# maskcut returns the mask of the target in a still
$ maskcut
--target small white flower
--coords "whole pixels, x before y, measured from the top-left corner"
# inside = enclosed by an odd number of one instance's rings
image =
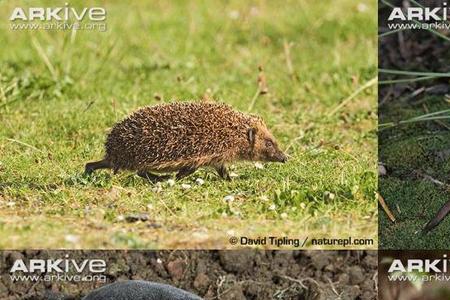
[[[280,215],[282,219],[286,219],[288,216],[288,214],[284,212],[285,213],[283,213]]]
[[[175,184],[175,180],[173,179],[168,179],[167,182],[170,187],[174,186]]]
[[[163,188],[162,187],[161,182],[157,182],[155,186],[155,187],[152,188],[152,191],[156,193],[158,193],[162,192]]]
[[[250,15],[255,16],[257,16],[259,14],[259,10],[258,7],[252,6],[250,9]]]
[[[199,185],[203,185],[205,182],[203,179],[199,178],[197,178],[195,182]]]
[[[227,233],[228,236],[235,236],[236,234],[234,230],[228,230]]]
[[[191,185],[189,184],[183,184],[181,185],[182,189],[186,190],[191,188]]]
[[[325,191],[324,194],[325,197],[327,197],[332,200],[335,198],[335,194],[332,193],[328,191]]]
[[[79,239],[79,237],[78,236],[69,234],[70,235],[66,235],[65,238],[66,241],[72,243],[78,243]]]
[[[357,6],[357,10],[360,12],[364,12],[368,10],[368,6],[364,3],[359,3]]]
[[[228,195],[224,197],[224,201],[227,202],[233,202],[235,199],[233,195]]]
[[[121,222],[125,220],[125,217],[122,215],[118,215],[116,219],[117,219],[117,221]]]
[[[264,167],[262,163],[260,162],[255,162],[254,164],[257,169],[263,169]]]
[[[269,201],[269,200],[268,196],[264,195],[260,196],[260,199],[265,202]]]
[[[274,211],[276,209],[276,205],[275,204],[271,204],[268,208],[269,210]]]
[[[309,151],[312,155],[317,155],[323,152],[324,151],[320,148],[310,148]]]
[[[191,61],[189,61],[186,63],[186,67],[189,69],[191,69],[195,67],[195,63]]]
[[[240,15],[239,11],[235,10],[233,10],[229,12],[229,17],[232,19],[238,19]]]
[[[162,187],[158,186],[160,187],[154,187],[152,190],[153,192],[158,193],[162,192]]]
[[[155,261],[159,264],[162,264],[163,263],[161,259],[159,258]]]

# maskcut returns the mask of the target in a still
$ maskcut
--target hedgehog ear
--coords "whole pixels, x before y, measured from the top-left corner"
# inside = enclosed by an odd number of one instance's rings
[[[253,147],[255,143],[255,138],[257,129],[255,128],[249,128],[247,132],[247,134],[248,140],[251,146]]]

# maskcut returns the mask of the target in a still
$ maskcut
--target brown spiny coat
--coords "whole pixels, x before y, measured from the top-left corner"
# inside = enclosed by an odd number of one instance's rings
[[[138,174],[149,179],[154,180],[160,178],[148,172],[171,172],[178,171],[178,179],[190,174],[200,167],[207,166],[214,167],[222,177],[229,178],[224,164],[239,160],[285,161],[286,157],[279,149],[275,140],[260,117],[235,111],[229,105],[204,102],[182,102],[145,107],[138,110],[122,121],[115,125],[108,136],[106,143],[106,154],[103,161],[86,164],[86,172],[89,173],[98,168],[111,168],[116,172],[121,169],[136,170]]]

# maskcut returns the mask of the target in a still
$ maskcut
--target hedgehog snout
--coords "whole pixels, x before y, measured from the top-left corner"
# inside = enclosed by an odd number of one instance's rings
[[[273,153],[269,155],[266,156],[265,161],[274,162],[278,162],[283,163],[287,162],[288,158],[287,157],[284,153],[280,151],[280,152]]]
[[[282,163],[286,163],[288,159],[286,155],[283,153],[281,151],[277,157],[277,161]]]

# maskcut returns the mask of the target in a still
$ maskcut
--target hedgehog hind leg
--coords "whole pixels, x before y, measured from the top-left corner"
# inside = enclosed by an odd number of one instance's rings
[[[137,175],[153,183],[155,183],[169,179],[172,176],[166,175],[156,175],[147,171],[139,171],[138,170]]]
[[[190,175],[196,171],[198,169],[195,167],[184,167],[180,169],[176,175],[176,179],[179,180]]]
[[[217,172],[220,177],[226,180],[231,180],[231,178],[227,169],[225,165],[223,164],[215,166],[215,168]]]
[[[104,159],[104,160],[94,162],[90,162],[85,165],[85,174],[88,175],[92,174],[95,170],[99,169],[103,169],[110,168],[112,167],[110,162],[108,160]]]

